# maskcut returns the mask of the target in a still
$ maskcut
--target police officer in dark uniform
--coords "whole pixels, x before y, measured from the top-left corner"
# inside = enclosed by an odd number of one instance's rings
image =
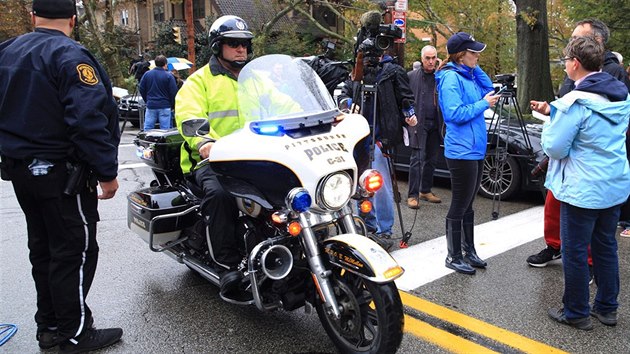
[[[35,31],[0,43],[0,153],[2,161],[2,177],[12,181],[15,193],[26,218],[30,261],[37,294],[37,310],[35,317],[39,347],[46,349],[59,345],[61,353],[78,353],[97,349],[116,343],[123,336],[120,328],[94,329],[92,314],[85,301],[94,277],[99,249],[96,241],[97,199],[111,199],[118,189],[117,174],[117,150],[120,139],[117,110],[108,76],[92,55],[82,46],[70,38],[76,19],[74,0],[34,0],[31,16]]]

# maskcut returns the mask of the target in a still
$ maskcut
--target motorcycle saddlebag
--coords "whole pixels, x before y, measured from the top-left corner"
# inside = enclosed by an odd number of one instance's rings
[[[171,186],[158,186],[141,189],[133,192],[128,195],[128,227],[140,236],[145,242],[150,243],[150,224],[153,219],[159,216],[161,217],[153,221],[153,241],[150,246],[157,247],[179,238],[181,231],[185,228],[193,225],[195,221],[195,208],[183,198],[178,190]],[[192,209],[192,210],[184,215],[174,215]]]
[[[177,129],[164,130],[156,129],[139,132],[134,141],[137,148],[137,154],[140,159],[152,168],[163,172],[167,172],[180,169],[180,148],[184,140]]]

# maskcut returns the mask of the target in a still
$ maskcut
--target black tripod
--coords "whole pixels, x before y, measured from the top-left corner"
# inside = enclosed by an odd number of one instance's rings
[[[488,127],[488,143],[490,147],[487,152],[483,170],[482,183],[488,185],[493,198],[493,207],[492,216],[493,220],[498,219],[500,211],[500,203],[504,188],[509,188],[505,184],[507,179],[505,177],[509,174],[516,173],[508,163],[508,158],[513,157],[531,157],[533,150],[525,125],[522,113],[519,106],[514,88],[510,84],[504,90],[496,105],[492,118]],[[522,135],[524,139],[525,149],[530,155],[521,155],[510,152],[510,141],[518,134]],[[515,114],[516,124],[512,122],[513,117],[512,110]],[[513,177],[510,183],[515,183]],[[517,128],[516,132],[513,128]]]
[[[131,96],[128,96],[127,101],[127,108],[124,112],[124,118],[123,123],[121,129],[121,133],[124,132],[125,127],[128,121],[129,115],[129,113],[131,109],[131,104],[132,100],[138,101],[137,97],[139,96],[138,88],[138,84],[136,84],[135,88]],[[138,104],[138,109],[140,109],[139,105]],[[140,128],[142,131],[142,126]]]
[[[369,100],[371,103],[371,112],[372,116],[371,137],[369,143],[368,163],[367,168],[371,168],[375,157],[376,131],[376,127],[378,119],[377,102],[378,85],[375,79],[375,73],[369,73],[364,76],[364,84],[361,85],[361,98],[360,113],[366,112]],[[400,205],[401,197],[399,190],[395,173],[395,169],[393,161],[391,157],[390,149],[383,146],[381,150],[387,161],[387,166],[391,181],[394,201],[396,203],[397,213],[405,246],[412,233],[405,231]],[[401,246],[403,243],[401,240]]]

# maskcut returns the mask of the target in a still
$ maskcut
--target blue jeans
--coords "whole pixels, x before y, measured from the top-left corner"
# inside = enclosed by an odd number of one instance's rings
[[[620,205],[605,209],[584,209],[562,202],[560,212],[560,232],[562,247],[561,247],[565,286],[563,295],[564,311],[567,319],[584,318],[590,316],[589,297],[589,273],[587,261],[587,250],[590,243],[593,262],[593,270],[597,288],[593,308],[604,314],[611,312],[618,308],[617,298],[619,293],[619,270],[617,248],[617,242],[615,237],[616,227],[620,212]]]
[[[376,192],[374,196],[370,199],[373,205],[372,211],[367,214],[361,214],[367,226],[368,230],[376,231],[377,234],[382,234],[391,235],[394,222],[394,203],[391,177],[389,171],[387,158],[384,157],[379,147],[375,145],[374,160],[371,167],[378,170],[383,175],[383,185],[381,189]]]
[[[433,185],[433,176],[437,162],[440,140],[439,131],[435,124],[435,120],[425,120],[424,125],[422,129],[418,129],[419,149],[413,148],[410,156],[409,177],[409,184],[408,197],[418,197],[418,193],[430,193]]]
[[[171,108],[155,109],[148,109],[147,107],[145,114],[144,125],[143,129],[146,131],[155,128],[155,124],[159,121],[160,129],[171,129]]]

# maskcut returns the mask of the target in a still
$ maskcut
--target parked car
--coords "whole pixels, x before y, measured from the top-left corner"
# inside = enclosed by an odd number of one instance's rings
[[[144,110],[146,107],[143,98],[138,94],[134,95],[127,95],[120,98],[118,106],[119,116],[119,120],[122,121],[126,120],[129,123],[134,127],[141,128],[141,113],[144,119]],[[175,128],[174,114],[171,122],[171,126]],[[156,128],[159,128],[159,120],[156,124]]]
[[[539,191],[544,193],[544,173],[538,176],[532,176],[531,171],[543,160],[544,156],[540,143],[542,128],[542,124],[536,123],[525,124],[523,132],[517,118],[510,119],[509,127],[504,119],[497,127],[496,119],[492,120],[493,111],[486,111],[486,122],[488,126],[488,147],[483,168],[483,174],[479,194],[487,198],[499,198],[503,200],[509,199],[521,191]],[[394,157],[394,164],[397,171],[408,171],[411,152],[410,148],[401,144],[397,147]],[[451,178],[444,156],[444,144],[442,137],[438,156],[438,160],[434,176],[444,178]],[[530,149],[527,140],[532,144]]]
[[[133,94],[129,95],[126,95],[120,98],[118,107],[120,120],[122,121],[126,120],[128,122],[134,127],[140,127],[140,116],[139,105],[144,106],[144,102],[142,98],[139,94]]]

